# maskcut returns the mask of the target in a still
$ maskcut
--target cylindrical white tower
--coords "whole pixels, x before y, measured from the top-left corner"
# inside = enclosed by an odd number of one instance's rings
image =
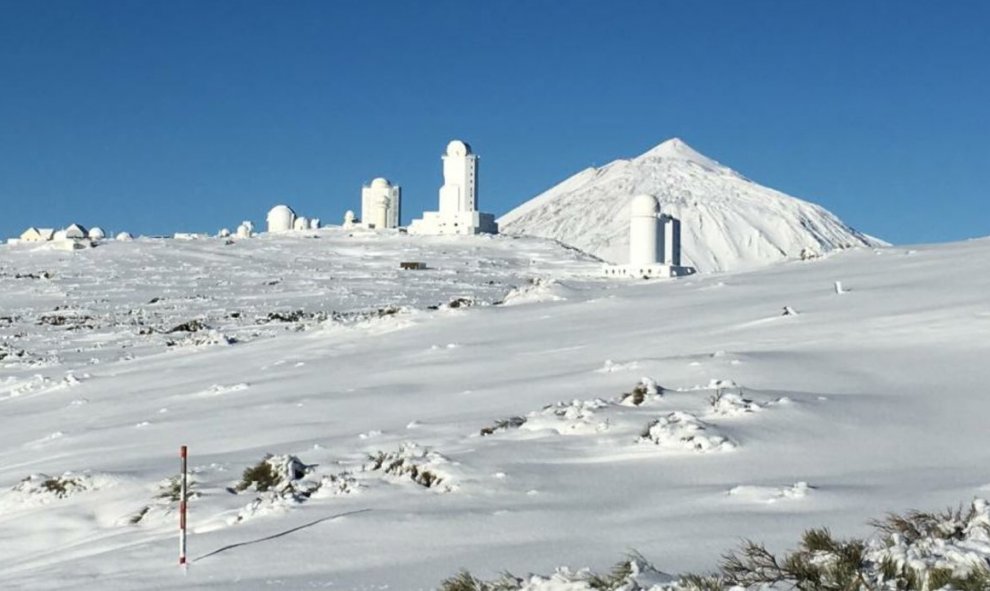
[[[657,200],[654,196],[645,194],[634,197],[631,204],[630,241],[630,250],[629,265],[654,265],[658,263],[658,245],[659,205]]]
[[[470,146],[465,142],[458,140],[452,140],[447,147],[445,153],[442,157],[444,182],[439,194],[439,210],[442,215],[454,215],[461,212],[477,211],[477,167],[478,157],[472,153]]]

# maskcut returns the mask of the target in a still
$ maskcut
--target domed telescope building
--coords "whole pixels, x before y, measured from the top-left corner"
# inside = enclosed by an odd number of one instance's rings
[[[401,212],[401,188],[397,185],[392,185],[387,179],[379,177],[374,179],[369,185],[362,187],[362,202],[361,219],[364,226],[370,229],[398,228]]]
[[[278,233],[281,232],[288,232],[293,230],[296,217],[295,212],[289,207],[285,205],[277,205],[271,209],[267,215],[268,232]]]

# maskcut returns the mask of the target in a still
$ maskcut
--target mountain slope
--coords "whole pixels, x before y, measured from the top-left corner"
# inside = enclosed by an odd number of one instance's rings
[[[529,235],[555,239],[612,262],[627,261],[629,201],[636,194],[647,193],[657,196],[663,212],[681,220],[683,264],[696,267],[701,273],[749,268],[798,256],[804,248],[819,253],[851,246],[876,246],[884,243],[851,228],[822,207],[762,186],[695,151],[676,137],[631,160],[617,160],[599,168],[588,168],[509,212],[498,220],[501,231],[508,234]]]

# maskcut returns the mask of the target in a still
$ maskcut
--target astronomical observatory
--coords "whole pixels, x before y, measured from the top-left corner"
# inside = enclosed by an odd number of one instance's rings
[[[631,202],[629,263],[622,265],[606,265],[603,269],[604,274],[609,277],[652,278],[667,278],[694,273],[692,268],[681,266],[680,231],[680,221],[670,216],[661,215],[658,201],[654,196],[643,194],[634,197]]]
[[[439,192],[439,211],[424,212],[423,218],[414,220],[408,228],[409,234],[453,235],[498,234],[498,227],[492,214],[478,212],[478,156],[473,154],[469,145],[459,140],[453,140],[448,145],[442,158],[444,183]]]
[[[268,213],[266,217],[268,232],[287,232],[293,230],[296,218],[296,214],[291,208],[286,205],[275,205]]]
[[[401,188],[397,185],[392,185],[387,179],[379,177],[372,180],[370,184],[362,187],[362,202],[361,219],[364,226],[370,229],[398,228],[401,212]]]

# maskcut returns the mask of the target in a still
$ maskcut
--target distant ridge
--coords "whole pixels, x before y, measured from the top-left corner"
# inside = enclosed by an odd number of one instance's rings
[[[696,151],[679,138],[672,138],[631,160],[620,159],[598,168],[585,169],[502,216],[498,221],[502,233],[552,238],[612,262],[621,263],[627,260],[629,201],[635,194],[646,193],[657,196],[662,212],[681,219],[683,263],[694,267],[701,273],[751,268],[799,256],[804,249],[818,253],[854,246],[880,246],[886,243],[854,229],[820,206],[760,185]]]

